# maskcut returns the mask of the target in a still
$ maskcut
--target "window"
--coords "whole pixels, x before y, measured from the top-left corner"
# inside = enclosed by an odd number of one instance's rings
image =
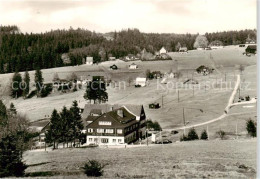
[[[104,133],[104,129],[97,129],[97,133]]]
[[[122,141],[122,139],[118,139],[118,142],[121,143]]]
[[[123,133],[122,129],[117,129],[117,134],[122,134]]]
[[[110,125],[113,124],[109,121],[99,121],[99,125]]]
[[[101,143],[108,143],[109,139],[107,138],[102,138],[101,141]]]
[[[92,142],[93,139],[91,138],[89,138],[89,142]]]
[[[113,143],[116,143],[116,139],[113,139]]]
[[[94,142],[97,142],[99,140],[96,138],[94,138]]]
[[[88,132],[91,133],[93,132],[93,129],[92,128],[88,128]]]
[[[114,130],[112,129],[107,129],[106,128],[105,133],[113,134],[114,132]]]

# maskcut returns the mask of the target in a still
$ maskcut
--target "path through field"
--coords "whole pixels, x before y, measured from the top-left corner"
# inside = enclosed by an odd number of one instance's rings
[[[183,130],[195,127],[197,127],[209,124],[220,120],[230,115],[228,113],[230,108],[237,105],[249,104],[256,103],[256,101],[257,100],[253,99],[250,101],[243,102],[239,103],[233,103],[234,99],[240,84],[240,75],[237,75],[237,80],[234,88],[232,93],[230,97],[227,105],[225,109],[223,114],[220,116],[211,120],[201,123],[193,125],[180,127],[176,128],[168,129],[162,129],[165,131],[179,130]]]

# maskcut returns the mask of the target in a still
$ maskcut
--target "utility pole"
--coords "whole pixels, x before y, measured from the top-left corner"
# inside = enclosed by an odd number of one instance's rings
[[[193,98],[194,96],[194,84],[193,86]]]
[[[178,103],[179,101],[179,89],[178,91]]]
[[[184,127],[186,125],[185,122],[185,111],[183,106],[183,119]]]
[[[225,83],[226,81],[226,72],[225,74]]]
[[[162,108],[163,106],[163,94],[162,96]]]
[[[207,131],[208,139],[209,141],[209,135],[208,124],[207,126]]]
[[[185,122],[185,115],[184,106],[183,108],[183,116],[184,128],[184,136],[185,134],[185,125],[186,127]]]
[[[236,119],[236,139],[238,139],[238,121]]]

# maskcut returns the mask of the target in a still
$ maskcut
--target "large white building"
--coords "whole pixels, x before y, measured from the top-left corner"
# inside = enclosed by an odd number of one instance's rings
[[[86,138],[87,142],[87,145],[91,144],[102,145],[112,145],[129,144],[139,140],[140,138],[144,138],[146,133],[146,118],[143,106],[141,105],[122,105],[119,107],[121,105],[102,105],[97,109],[93,109],[98,107],[97,105],[92,106],[95,107],[89,111],[89,105],[86,105],[85,109],[88,111],[82,112],[90,115],[85,119],[86,121],[85,131],[87,136]]]

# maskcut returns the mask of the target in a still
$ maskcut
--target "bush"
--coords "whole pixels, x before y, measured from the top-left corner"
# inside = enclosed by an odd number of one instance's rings
[[[247,124],[247,127],[246,127],[248,134],[252,137],[256,137],[257,136],[257,132],[256,123],[251,119],[249,119],[246,124]]]
[[[53,88],[52,84],[46,84],[42,90],[41,91],[41,97],[46,97],[52,92]]]
[[[154,122],[150,120],[147,120],[147,128],[150,130],[159,131],[163,130],[162,129],[160,125],[157,121]]]
[[[222,130],[217,131],[216,133],[221,139],[221,140],[225,139],[226,133]]]
[[[83,168],[84,169],[84,173],[88,176],[93,176],[98,177],[103,175],[103,167],[104,169],[105,165],[103,165],[97,161],[95,160],[89,160],[85,165]]]
[[[208,135],[206,130],[204,130],[201,134],[201,135],[200,139],[203,140],[208,140]]]
[[[199,138],[196,132],[195,128],[191,128],[189,131],[188,136],[188,140],[198,140]]]
[[[183,134],[183,135],[180,139],[180,141],[188,141],[188,137]]]

